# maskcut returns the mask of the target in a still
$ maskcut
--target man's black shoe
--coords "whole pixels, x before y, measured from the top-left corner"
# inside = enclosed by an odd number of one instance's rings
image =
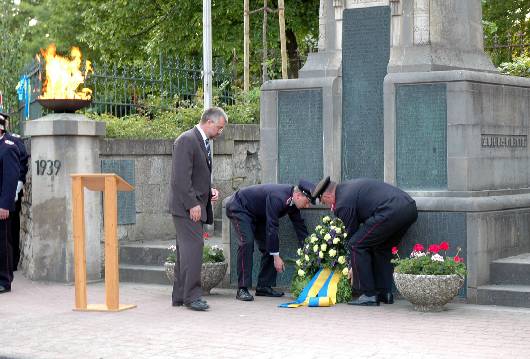
[[[278,291],[275,290],[270,287],[257,287],[256,290],[256,296],[278,297],[280,297],[284,296],[284,292]]]
[[[239,288],[236,295],[236,299],[243,301],[253,301],[254,299],[254,298],[250,293],[247,288]]]
[[[183,304],[183,302],[175,302],[177,303],[172,303],[172,306],[177,307],[184,305]]]
[[[6,293],[11,291],[11,288],[9,287],[4,286],[0,285],[0,294],[2,293]]]
[[[377,296],[367,296],[363,294],[357,299],[347,303],[350,305],[365,306],[378,306],[380,305],[378,299],[377,301]]]
[[[204,302],[199,300],[197,300],[185,305],[187,308],[195,311],[206,311],[208,308],[209,310],[209,305]]]
[[[385,293],[379,293],[377,297],[377,300],[386,304],[393,304],[394,302],[394,300],[393,293],[389,292]]]

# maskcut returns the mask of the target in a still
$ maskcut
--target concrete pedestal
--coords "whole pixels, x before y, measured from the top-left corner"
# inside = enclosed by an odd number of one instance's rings
[[[23,269],[25,275],[30,279],[66,282],[73,282],[74,278],[73,264],[72,205],[71,173],[100,173],[99,146],[100,137],[105,136],[105,123],[92,121],[81,115],[75,114],[51,114],[25,124],[25,135],[31,137],[32,205],[32,224],[28,241],[25,246]],[[100,236],[102,225],[101,194],[87,191],[85,191],[87,280],[96,280],[101,278],[101,262],[102,252]]]

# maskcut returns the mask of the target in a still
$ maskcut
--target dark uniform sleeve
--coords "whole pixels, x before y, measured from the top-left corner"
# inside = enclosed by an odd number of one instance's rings
[[[14,136],[14,141],[17,146],[19,151],[20,165],[20,176],[18,180],[24,182],[22,183],[26,183],[26,176],[28,171],[28,167],[29,155],[22,139],[15,137]]]
[[[340,207],[336,208],[334,214],[343,221],[347,232],[347,236],[348,240],[358,229],[359,225],[355,208],[349,207]]]
[[[274,253],[279,252],[279,239],[278,235],[279,219],[279,214],[284,207],[284,203],[278,198],[268,195],[266,201],[266,251],[269,253]]]
[[[303,245],[305,239],[308,235],[308,231],[303,218],[302,218],[300,210],[298,208],[294,207],[293,211],[289,211],[289,217],[291,221],[298,238],[299,245],[300,249]]]
[[[20,171],[19,164],[19,155],[17,147],[11,144],[4,154],[2,162],[2,173],[3,177],[2,182],[2,186],[0,194],[0,208],[11,211],[15,210],[15,200],[17,184]]]

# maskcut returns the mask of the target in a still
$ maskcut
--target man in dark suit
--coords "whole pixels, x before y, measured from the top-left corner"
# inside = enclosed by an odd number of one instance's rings
[[[240,189],[226,202],[226,213],[230,220],[233,227],[239,238],[237,257],[238,289],[236,299],[244,301],[251,301],[255,299],[248,290],[252,285],[252,276],[254,245],[255,240],[262,255],[261,264],[256,291],[256,296],[282,297],[284,293],[275,290],[277,272],[283,272],[284,264],[279,252],[279,240],[278,233],[279,219],[287,214],[293,225],[301,248],[308,233],[305,223],[300,214],[300,209],[309,207],[311,193],[315,185],[302,179],[298,186],[283,184],[268,184],[256,185]]]
[[[190,309],[200,311],[208,310],[209,306],[201,297],[202,291],[200,278],[201,274],[203,245],[203,224],[213,224],[212,201],[218,201],[218,191],[211,188],[211,172],[212,168],[211,145],[210,141],[221,134],[228,121],[227,115],[221,108],[213,107],[203,112],[200,122],[193,128],[181,134],[174,142],[172,156],[172,167],[169,198],[169,209],[173,217],[177,237],[176,248],[175,280],[173,287],[172,302],[173,306],[179,306],[183,304]]]
[[[5,134],[6,124],[5,119],[0,119],[0,293],[11,292],[11,283],[13,279],[13,274],[11,241],[10,234],[11,230],[10,219],[10,211],[14,211],[17,183],[20,171],[19,160],[19,152],[17,147],[14,142],[6,138]]]
[[[15,210],[10,212],[11,232],[11,245],[13,253],[13,271],[17,270],[18,265],[20,258],[20,216],[23,193],[23,186],[26,181],[26,175],[28,171],[28,165],[29,155],[23,142],[19,135],[12,133],[6,131],[4,135],[6,139],[15,143],[19,151],[20,174],[17,185],[15,200]],[[4,119],[7,126],[9,123],[9,115],[0,112],[0,119]]]
[[[312,196],[331,208],[335,215],[343,221],[348,235],[348,246],[351,284],[354,289],[362,294],[358,299],[348,303],[353,305],[378,306],[381,301],[389,305],[393,303],[392,285],[393,267],[391,263],[391,248],[398,245],[408,229],[416,220],[418,215],[415,201],[405,192],[391,185],[374,179],[360,178],[337,184],[327,177],[317,185]]]

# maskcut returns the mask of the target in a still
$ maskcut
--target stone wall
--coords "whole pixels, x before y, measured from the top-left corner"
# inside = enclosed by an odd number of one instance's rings
[[[171,217],[167,210],[167,206],[171,168],[171,155],[173,140],[128,140],[106,139],[101,141],[100,152],[100,160],[117,162],[134,160],[133,176],[135,217],[131,223],[118,225],[118,235],[120,240],[134,241],[139,240],[149,241],[168,240],[174,238],[174,229]],[[259,145],[259,127],[255,125],[228,125],[221,137],[214,141],[213,184],[221,193],[219,204],[214,207],[214,213],[217,225],[214,231],[219,231],[221,226],[221,201],[240,187],[260,183],[261,173],[258,157]]]

